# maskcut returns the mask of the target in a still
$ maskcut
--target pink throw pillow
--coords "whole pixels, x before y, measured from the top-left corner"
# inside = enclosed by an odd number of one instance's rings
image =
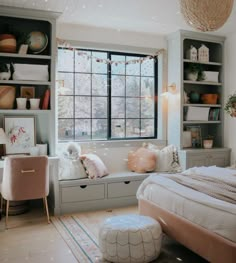
[[[102,160],[96,155],[94,154],[83,154],[85,155],[81,155],[80,158],[82,161],[89,178],[92,179],[100,178],[106,175],[108,175],[108,171]]]
[[[144,173],[153,171],[156,167],[157,158],[155,154],[151,150],[141,147],[143,148],[140,148],[134,152],[128,154],[128,169],[135,172],[140,173]]]

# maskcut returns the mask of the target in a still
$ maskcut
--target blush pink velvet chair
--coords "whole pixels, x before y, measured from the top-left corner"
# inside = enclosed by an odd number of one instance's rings
[[[16,201],[38,199],[43,198],[44,204],[46,210],[48,223],[50,223],[49,213],[48,210],[47,197],[49,193],[49,173],[48,156],[7,156],[4,162],[3,181],[2,179],[1,192],[2,196],[6,201],[6,227],[8,227],[8,221],[9,201]]]

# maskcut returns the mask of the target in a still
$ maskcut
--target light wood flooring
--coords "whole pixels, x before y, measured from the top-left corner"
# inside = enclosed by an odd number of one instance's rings
[[[25,262],[30,263],[45,263],[49,262],[62,263],[76,263],[77,261],[65,242],[52,224],[47,224],[46,217],[43,213],[43,209],[35,209],[23,215],[13,216],[9,216],[9,225],[10,229],[6,230],[4,228],[5,217],[4,216],[0,222],[0,263],[21,263]],[[94,233],[97,236],[99,225],[104,219],[112,215],[116,215],[134,213],[138,213],[137,205],[132,207],[115,209],[80,213],[80,218]]]

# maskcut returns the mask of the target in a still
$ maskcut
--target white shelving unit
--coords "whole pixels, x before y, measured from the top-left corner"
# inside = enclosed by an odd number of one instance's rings
[[[224,61],[223,57],[224,51],[224,37],[186,31],[181,30],[173,34],[168,37],[168,83],[175,83],[177,88],[177,92],[168,97],[168,143],[176,145],[180,150],[180,158],[183,169],[196,165],[211,165],[213,162],[204,162],[210,155],[214,161],[215,165],[224,166],[228,165],[230,161],[230,149],[224,148],[223,141],[224,133],[223,108],[222,104],[224,100]],[[199,127],[201,131],[201,135],[202,139],[208,135],[214,136],[214,143],[213,148],[208,150],[201,148],[194,148],[194,144],[192,148],[183,148],[183,131],[190,127]],[[192,64],[199,64],[204,71],[212,71],[219,72],[219,82],[199,81],[195,81],[187,80],[185,75],[186,69]],[[199,107],[199,109],[208,108],[213,112],[219,108],[219,118],[215,115],[213,119],[209,116],[209,120],[201,120],[201,116],[198,120],[185,120],[189,107]],[[184,92],[189,95],[192,92],[198,93],[201,97],[202,94],[218,94],[218,100],[216,104],[204,104],[200,101],[196,103],[186,103],[184,97]],[[203,44],[209,48],[209,62],[191,61],[187,56],[187,52],[193,44],[197,49]],[[211,154],[204,154],[210,150]]]
[[[36,10],[0,6],[0,30],[2,33],[4,25],[8,24],[16,32],[23,36],[28,34],[33,31],[39,31],[45,33],[48,38],[48,43],[46,49],[39,54],[33,54],[28,50],[27,54],[7,53],[0,52],[0,62],[5,63],[33,64],[44,65],[48,65],[49,71],[49,81],[13,80],[0,80],[0,86],[5,85],[14,86],[16,89],[16,97],[20,97],[20,90],[21,86],[31,86],[35,87],[35,97],[40,98],[42,103],[46,89],[50,89],[50,104],[48,110],[29,110],[31,109],[21,110],[16,109],[16,102],[13,109],[0,109],[0,119],[2,124],[2,118],[6,115],[17,116],[21,116],[33,115],[36,119],[36,133],[37,143],[43,142],[47,142],[49,146],[49,155],[55,155],[55,146],[56,138],[55,133],[56,129],[55,110],[55,78],[56,44],[56,20],[60,13]]]

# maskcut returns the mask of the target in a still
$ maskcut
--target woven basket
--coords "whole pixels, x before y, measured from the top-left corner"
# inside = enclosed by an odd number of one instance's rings
[[[222,26],[223,26],[226,21],[230,15],[233,7],[234,0],[180,0],[181,13],[183,14],[184,18],[189,25],[194,28],[203,32],[216,30]]]

